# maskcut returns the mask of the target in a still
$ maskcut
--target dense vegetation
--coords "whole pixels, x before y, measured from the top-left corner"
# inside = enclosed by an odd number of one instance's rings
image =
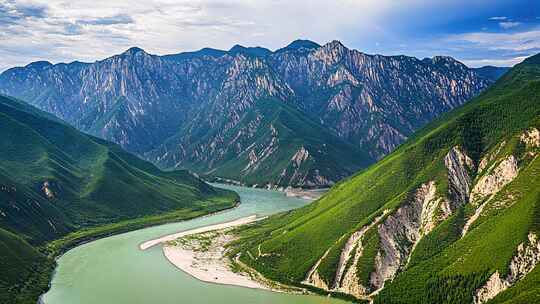
[[[259,120],[259,126],[264,126],[256,129],[253,145],[260,150],[267,150],[260,154],[256,163],[250,167],[250,159],[246,157],[239,157],[237,152],[230,150],[223,157],[222,165],[213,171],[209,175],[222,177],[234,180],[241,180],[250,185],[256,184],[261,185],[269,181],[274,181],[278,186],[297,185],[310,186],[310,182],[315,182],[313,176],[322,176],[334,181],[339,180],[353,173],[360,168],[366,166],[374,160],[365,152],[339,138],[320,125],[309,118],[296,109],[278,100],[270,99],[257,101],[257,108],[250,109],[239,126],[228,131],[223,135],[229,140],[238,135],[243,127]],[[292,160],[294,155],[303,148],[309,153],[305,160],[297,162]],[[207,138],[201,136],[200,141],[204,142]],[[250,153],[246,150],[239,154],[245,154]],[[192,168],[201,171],[200,167]],[[204,136],[214,136],[214,134]]]
[[[393,212],[409,200],[411,193],[420,185],[429,181],[435,181],[438,196],[451,200],[444,157],[452,147],[459,146],[471,157],[476,168],[480,160],[504,141],[504,148],[498,159],[489,162],[495,165],[503,156],[514,155],[518,160],[520,169],[518,177],[499,193],[487,210],[474,224],[465,237],[460,238],[465,221],[474,211],[468,203],[462,206],[440,224],[417,244],[407,265],[375,298],[375,303],[470,303],[474,292],[496,269],[504,275],[508,270],[508,265],[518,245],[526,240],[529,232],[540,233],[540,159],[532,156],[539,151],[527,151],[518,138],[524,131],[532,127],[540,128],[540,54],[516,66],[487,91],[463,106],[444,115],[424,128],[383,160],[334,186],[324,197],[306,207],[272,217],[240,232],[241,239],[233,245],[235,252],[250,252],[254,259],[247,254],[241,254],[241,260],[259,271],[269,278],[290,284],[301,285],[308,271],[330,247],[328,254],[319,267],[319,275],[327,285],[332,286],[337,263],[345,240],[353,233],[371,222],[385,210]],[[532,303],[538,299],[540,274],[537,268],[523,280],[497,297],[493,302]],[[380,247],[378,238],[368,236],[365,250],[359,265],[360,282],[368,281],[365,272],[373,270],[374,252]],[[259,247],[264,255],[258,256]]]
[[[125,151],[116,145],[84,134],[56,119],[20,101],[0,96],[0,273],[0,303],[35,303],[39,294],[47,287],[54,264],[53,259],[59,253],[81,242],[95,238],[160,223],[194,217],[234,206],[238,199],[235,193],[215,188],[203,182],[186,171],[165,172]]]

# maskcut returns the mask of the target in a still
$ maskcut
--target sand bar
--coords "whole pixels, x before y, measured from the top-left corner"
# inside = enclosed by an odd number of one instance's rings
[[[244,273],[235,273],[230,268],[230,264],[224,255],[225,249],[223,246],[229,241],[225,235],[221,235],[215,239],[212,246],[208,250],[203,252],[185,248],[181,246],[169,245],[165,245],[163,248],[164,255],[171,263],[181,270],[199,280],[206,282],[219,284],[240,286],[249,288],[270,289],[258,282],[250,278],[250,276]]]
[[[155,239],[147,241],[139,245],[140,250],[145,250],[156,245],[164,243],[175,240],[181,237],[189,235],[194,234],[202,233],[215,230],[219,230],[241,225],[247,224],[258,220],[255,214],[250,216],[244,217],[233,221],[212,225],[202,227],[180,232],[168,235]]]

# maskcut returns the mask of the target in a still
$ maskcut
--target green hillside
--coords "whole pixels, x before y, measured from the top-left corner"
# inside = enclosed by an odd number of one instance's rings
[[[20,101],[0,96],[0,245],[10,250],[0,250],[0,271],[3,275],[0,284],[0,295],[8,297],[0,303],[36,303],[36,297],[47,285],[53,262],[46,255],[52,257],[64,250],[89,239],[155,224],[198,216],[234,206],[238,198],[235,193],[210,186],[185,171],[162,172],[151,164],[123,151],[119,146],[84,134],[56,119]]]
[[[153,152],[153,157],[160,166],[167,167],[175,166],[174,162],[169,164],[170,157],[161,159],[155,156],[164,153],[170,156],[178,146],[182,146],[182,154],[190,156],[190,162],[186,167],[209,178],[218,178],[239,181],[244,184],[251,185],[278,187],[324,187],[332,184],[371,164],[374,160],[366,151],[358,148],[334,135],[329,129],[314,121],[305,114],[283,101],[274,98],[264,98],[257,101],[254,107],[247,110],[234,127],[229,127],[225,116],[218,122],[224,124],[224,128],[200,128],[199,123],[195,120],[179,134],[190,134],[189,147],[180,143],[188,137],[178,135],[168,139],[165,151],[161,148]],[[193,133],[190,130],[202,129],[206,132]],[[218,148],[225,143],[229,143],[223,149]],[[210,142],[209,148],[202,148]]]
[[[276,185],[285,187],[290,185],[294,186],[313,187],[325,185],[330,181],[337,181],[350,175],[359,169],[366,166],[373,161],[367,153],[343,141],[318,124],[308,118],[305,114],[278,100],[262,100],[257,103],[257,107],[250,110],[237,127],[228,131],[226,135],[229,141],[244,128],[258,120],[259,127],[253,135],[254,141],[250,148],[238,154],[232,148],[208,175],[243,181],[249,185],[257,184],[262,185],[269,181],[275,181]],[[197,170],[201,171],[205,168],[198,167]],[[201,141],[207,140],[203,137]]]
[[[540,165],[539,154],[540,102],[540,54],[526,60],[512,69],[487,91],[460,108],[448,113],[423,129],[383,160],[336,185],[321,199],[303,208],[275,216],[242,231],[239,240],[233,245],[234,253],[240,253],[240,260],[256,269],[269,278],[289,284],[299,285],[325,293],[344,294],[377,303],[481,303],[492,299],[482,292],[487,280],[499,275],[507,288],[490,301],[497,303],[532,303],[538,301],[540,272],[536,264],[540,259],[540,250],[535,239],[540,232]],[[521,265],[524,273],[513,273],[510,263]]]
[[[39,272],[49,273],[54,262],[38,251],[25,241],[14,234],[0,228],[0,267],[2,274],[0,281],[0,303],[35,303],[40,294],[41,289],[49,283],[48,276],[35,276],[34,273]]]

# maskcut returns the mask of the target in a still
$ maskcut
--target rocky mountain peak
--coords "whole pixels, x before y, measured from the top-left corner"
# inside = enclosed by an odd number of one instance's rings
[[[140,54],[149,55],[144,50],[138,47],[132,47],[130,48],[121,54],[121,56],[134,56]]]
[[[448,56],[434,56],[431,60],[432,63],[435,64],[448,65],[446,66],[453,65],[463,65],[462,63],[452,57]]]
[[[331,49],[336,49],[340,50],[345,49],[347,48],[338,40],[334,40],[324,45],[323,47]]]
[[[326,65],[331,65],[335,64],[340,61],[348,50],[340,41],[335,40],[324,45],[315,52],[315,57],[323,61]]]
[[[265,48],[261,47],[245,47],[241,45],[236,44],[227,52],[231,55],[234,56],[238,54],[242,54],[259,57],[264,57],[273,53],[269,50]]]
[[[302,49],[308,49],[306,50],[316,49],[321,47],[318,43],[308,40],[296,39],[298,40],[295,40],[285,47],[277,50],[276,53],[280,52],[289,51],[294,51]]]

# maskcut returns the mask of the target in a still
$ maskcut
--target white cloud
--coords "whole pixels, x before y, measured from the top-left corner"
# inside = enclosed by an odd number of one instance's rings
[[[443,47],[433,48],[426,52],[414,52],[437,39],[431,35],[428,42],[401,34],[400,30],[423,18],[411,18],[411,12],[461,9],[462,5],[471,0],[440,0],[433,4],[424,0],[338,0],[334,1],[298,0],[142,0],[0,0],[0,71],[12,66],[24,65],[35,60],[48,60],[52,62],[93,61],[117,54],[132,46],[138,46],[153,54],[169,54],[209,47],[227,49],[236,44],[251,46],[263,46],[272,49],[280,48],[295,39],[309,39],[322,43],[337,39],[350,47],[361,48],[365,51],[388,52],[392,42],[397,46],[406,42],[408,46],[406,52],[411,55],[430,56],[452,51],[453,46],[449,43]],[[487,0],[480,0],[471,5],[470,9],[479,9],[491,3]],[[501,23],[514,21],[499,15],[489,18]],[[498,40],[499,45],[508,43]]]
[[[11,22],[0,31],[0,71],[9,66],[22,65],[32,61],[45,59],[54,62],[78,60],[89,61],[104,58],[136,45],[151,53],[164,54],[195,50],[206,46],[227,49],[235,44],[258,45],[276,49],[298,38],[311,39],[322,43],[336,39],[344,39],[344,34],[356,29],[359,36],[377,31],[377,21],[381,15],[394,7],[392,0],[369,0],[365,1],[341,0],[330,2],[321,1],[249,0],[180,0],[152,0],[142,1],[104,0],[82,1],[58,0],[26,0],[22,1],[0,0],[0,25],[4,19]],[[39,18],[8,18],[2,14],[1,8],[3,3],[21,7],[41,7],[45,13]],[[22,49],[35,50],[23,56],[19,53]],[[407,0],[407,2],[420,2],[420,0]]]
[[[499,26],[504,29],[508,29],[516,27],[522,24],[519,22],[508,21],[506,22],[501,22],[500,21]]]
[[[496,16],[488,18],[488,20],[496,21],[507,20],[508,18],[504,16]]]
[[[531,50],[540,49],[540,28],[535,28],[530,30],[516,33],[508,33],[478,32],[454,35],[452,35],[446,38],[448,42],[466,42],[488,50],[503,50],[521,52]]]
[[[528,30],[514,33],[502,32],[498,33],[492,32],[479,32],[451,35],[443,39],[440,44],[454,45],[466,50],[469,54],[473,54],[476,50],[480,50],[481,58],[468,58],[461,60],[465,63],[471,66],[493,65],[506,66],[511,66],[517,64],[527,57],[540,52],[540,27]]]
[[[522,62],[524,60],[529,56],[517,56],[517,57],[505,59],[495,58],[476,59],[466,60],[462,60],[462,62],[468,66],[473,67],[480,67],[489,65],[494,66],[506,67],[510,67]]]

